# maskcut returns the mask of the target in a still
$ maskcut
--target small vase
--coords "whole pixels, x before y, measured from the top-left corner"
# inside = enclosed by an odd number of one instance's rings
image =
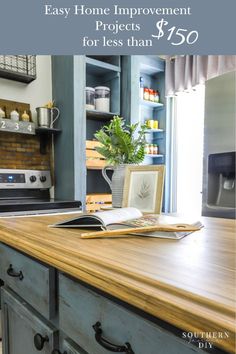
[[[13,122],[18,122],[19,120],[19,113],[15,110],[14,110],[10,113],[10,117]]]
[[[21,117],[22,121],[27,122],[31,121],[30,120],[30,118],[29,113],[28,115],[26,111],[25,110]]]
[[[123,164],[124,165],[112,166],[108,166],[104,167],[102,171],[102,175],[109,185],[111,189],[112,193],[112,205],[113,207],[118,208],[122,207],[123,197],[124,182],[125,176],[125,169],[127,165]],[[106,171],[108,170],[113,170],[112,180],[108,177]]]
[[[0,118],[5,118],[6,117],[5,112],[0,106]]]

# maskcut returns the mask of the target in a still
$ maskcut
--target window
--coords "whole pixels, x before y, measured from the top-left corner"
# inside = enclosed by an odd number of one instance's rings
[[[172,177],[175,181],[172,196],[175,200],[175,202],[171,204],[175,206],[174,211],[185,215],[189,214],[194,215],[201,215],[202,183],[203,148],[204,107],[205,88],[202,84],[194,90],[188,93],[184,92],[179,94],[173,98],[174,109],[172,110],[173,114],[174,123],[172,126],[174,130],[172,136],[174,136],[173,147],[172,170]]]

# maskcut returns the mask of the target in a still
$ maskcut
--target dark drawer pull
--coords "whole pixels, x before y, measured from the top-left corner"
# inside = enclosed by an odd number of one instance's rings
[[[15,272],[13,268],[12,264],[10,264],[8,270],[7,268],[7,273],[9,276],[19,278],[19,280],[23,280],[24,277],[22,271],[18,272]]]
[[[95,338],[98,343],[103,347],[108,350],[112,352],[122,353],[131,354],[135,354],[132,349],[130,344],[128,343],[124,343],[126,344],[121,346],[117,345],[116,345],[110,342],[104,338],[102,336],[103,331],[102,331],[100,322],[95,322],[97,323],[93,325],[93,328],[95,332]]]
[[[41,351],[43,349],[45,342],[48,342],[49,340],[48,336],[43,337],[40,333],[36,333],[38,334],[35,334],[34,338],[34,342],[35,348],[39,351]]]

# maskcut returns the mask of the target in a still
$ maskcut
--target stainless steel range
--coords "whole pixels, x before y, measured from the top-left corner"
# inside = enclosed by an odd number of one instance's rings
[[[50,197],[50,189],[52,186],[50,171],[4,169],[0,169],[0,215],[2,216],[28,214],[57,213],[55,212],[73,211],[80,210],[81,202],[72,200],[56,200]]]

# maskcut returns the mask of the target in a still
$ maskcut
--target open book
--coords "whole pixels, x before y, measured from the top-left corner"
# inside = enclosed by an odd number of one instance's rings
[[[131,208],[123,208],[100,212],[85,214],[72,219],[66,220],[57,224],[51,225],[51,227],[70,228],[92,229],[95,230],[111,230],[123,228],[129,228],[137,227],[152,226],[160,224],[164,224],[168,225],[180,223],[187,223],[193,226],[202,227],[204,226],[199,222],[193,222],[188,220],[184,220],[177,217],[169,216],[165,216],[153,214],[149,214],[143,215],[138,209],[129,207]],[[174,239],[179,239],[191,233],[192,232],[187,231],[183,232],[165,232],[155,231],[146,233],[139,232],[135,233],[135,235],[151,237],[169,238]]]

